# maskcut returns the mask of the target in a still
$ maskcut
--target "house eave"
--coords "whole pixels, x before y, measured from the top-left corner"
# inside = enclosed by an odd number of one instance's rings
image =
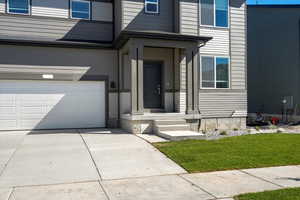
[[[204,36],[187,35],[183,34],[175,33],[171,32],[151,31],[141,31],[129,30],[125,30],[121,32],[119,36],[114,43],[114,47],[118,49],[122,47],[130,38],[134,38],[151,39],[156,39],[173,41],[177,41],[192,42],[205,43],[210,40],[212,39],[212,37]]]

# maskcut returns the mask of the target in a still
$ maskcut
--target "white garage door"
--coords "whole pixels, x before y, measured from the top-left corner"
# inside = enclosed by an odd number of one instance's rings
[[[105,82],[96,82],[46,81],[0,81],[0,130],[40,129],[80,128],[105,127]]]

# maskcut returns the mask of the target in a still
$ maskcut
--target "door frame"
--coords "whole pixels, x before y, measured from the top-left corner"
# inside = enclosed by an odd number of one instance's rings
[[[155,60],[147,59],[143,61],[144,65],[143,63],[144,66],[146,62],[147,63],[159,64],[161,68],[161,107],[159,108],[144,108],[144,111],[147,112],[154,112],[158,110],[165,110],[165,79],[165,70],[164,61],[162,60]],[[144,85],[143,88],[143,90],[145,93],[144,89]],[[144,98],[143,100],[145,101]]]

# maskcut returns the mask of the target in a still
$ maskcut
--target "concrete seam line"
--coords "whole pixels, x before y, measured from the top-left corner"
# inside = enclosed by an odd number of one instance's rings
[[[107,199],[110,200],[110,198],[107,192],[102,184],[101,185],[100,179],[98,182],[100,186],[102,189],[102,190],[104,193]]]
[[[237,170],[239,171],[250,176],[258,179],[262,181],[270,183],[281,188],[285,188],[285,186],[277,184],[263,178],[252,174],[242,170]]]
[[[11,198],[14,196],[13,193],[15,189],[15,187],[12,187],[12,188],[7,200],[14,200],[16,198]]]
[[[135,134],[134,135],[134,136],[140,139],[141,139],[148,144],[149,144],[154,151],[157,151],[168,160],[170,161],[181,168],[181,169],[186,172],[183,173],[179,173],[182,174],[188,174],[187,170],[185,169],[170,158],[165,154],[163,153],[157,148],[149,141]]]
[[[5,163],[3,168],[1,172],[0,170],[0,178],[2,176],[9,163],[12,159],[21,145],[22,145],[23,141],[24,141],[27,134],[26,133],[20,142],[17,146],[16,148],[6,163]]]
[[[143,176],[135,177],[116,178],[110,179],[104,179],[100,181],[104,182],[117,181],[128,180],[141,179],[155,177],[173,176],[184,175],[186,175],[186,173],[180,173],[170,174],[172,173],[168,174],[154,175]]]
[[[89,148],[87,144],[79,130],[77,130],[77,131],[81,138],[83,142],[84,143],[87,150],[94,165],[99,176],[100,180],[102,180],[102,177],[98,168],[95,161]]]
[[[198,188],[204,192],[212,196],[213,197],[215,198],[213,199],[217,199],[218,197],[209,192],[196,184],[182,176],[183,175],[178,175],[178,176],[187,182]]]
[[[35,187],[51,186],[62,185],[76,184],[87,183],[92,183],[97,182],[100,180],[98,179],[95,180],[81,181],[70,182],[62,183],[43,184],[31,185],[30,185],[13,186],[15,189],[20,188]]]

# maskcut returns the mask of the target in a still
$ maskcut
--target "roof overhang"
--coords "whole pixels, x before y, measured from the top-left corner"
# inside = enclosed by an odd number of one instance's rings
[[[204,43],[205,43],[213,38],[212,37],[204,36],[199,36],[182,34],[170,32],[150,31],[139,31],[129,30],[125,30],[120,33],[120,34],[116,41],[115,40],[114,46],[118,49],[122,47],[130,38],[150,39],[155,39],[173,41],[193,42]]]

